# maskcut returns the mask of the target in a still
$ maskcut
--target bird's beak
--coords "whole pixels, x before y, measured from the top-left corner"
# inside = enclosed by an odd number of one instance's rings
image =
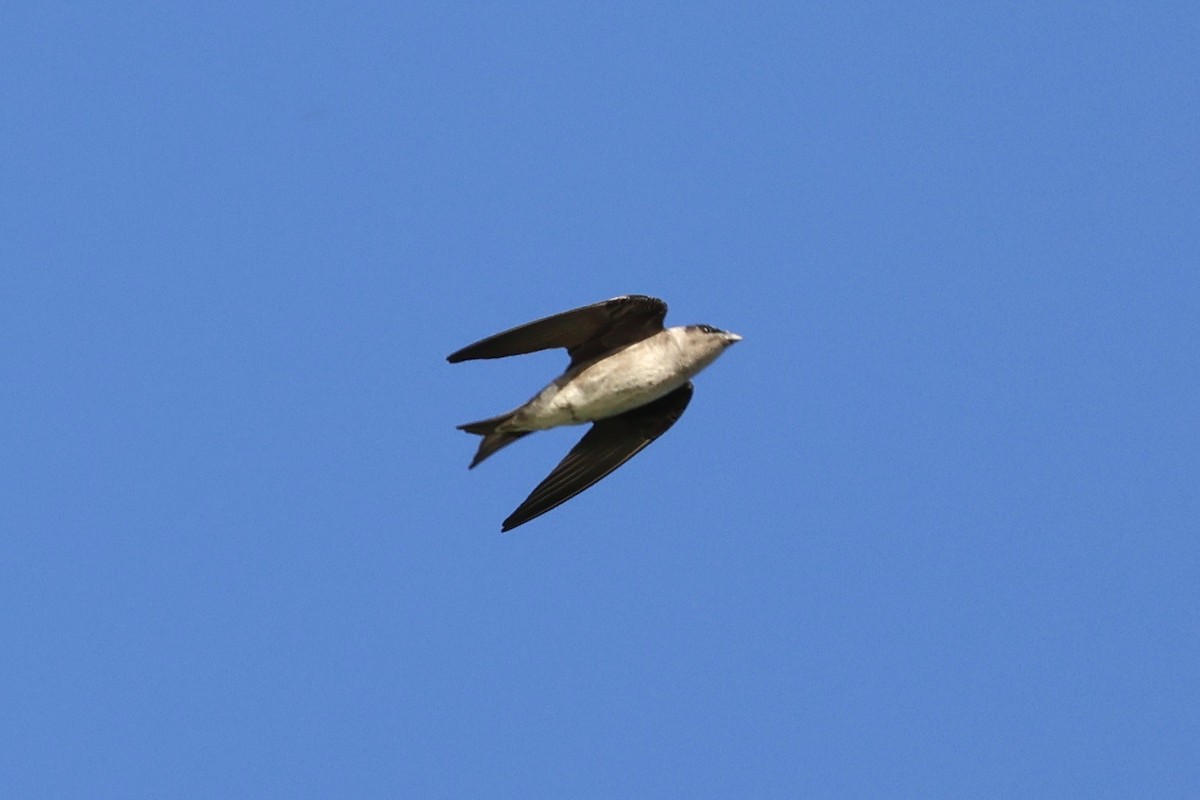
[[[730,332],[726,331],[724,334],[726,340],[726,344],[729,345],[741,341],[743,337],[735,333]]]

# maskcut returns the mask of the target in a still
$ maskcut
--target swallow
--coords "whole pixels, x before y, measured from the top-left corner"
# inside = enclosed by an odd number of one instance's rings
[[[485,338],[447,356],[449,362],[499,358],[564,347],[570,359],[567,370],[520,407],[499,416],[459,425],[458,429],[483,437],[469,466],[470,470],[502,448],[532,432],[567,425],[591,423],[591,428],[516,510],[502,522],[502,531],[509,531],[551,510],[600,481],[667,431],[681,417],[693,394],[692,378],[743,337],[705,324],[663,328],[667,305],[660,299],[642,295],[626,295],[549,316]]]

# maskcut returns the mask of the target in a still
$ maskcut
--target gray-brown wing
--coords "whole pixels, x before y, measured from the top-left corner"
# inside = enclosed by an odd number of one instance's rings
[[[540,319],[491,336],[457,351],[446,359],[453,364],[466,360],[498,358],[561,347],[566,348],[574,365],[648,337],[662,330],[667,306],[662,300],[642,295],[629,295],[615,298]]]
[[[585,435],[551,473],[503,523],[502,531],[507,531],[549,511],[598,482],[627,461],[668,430],[682,415],[693,394],[693,387],[690,382],[663,397],[646,405],[613,417],[597,421]]]

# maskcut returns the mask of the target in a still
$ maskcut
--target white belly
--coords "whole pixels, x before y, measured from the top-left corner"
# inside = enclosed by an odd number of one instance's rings
[[[565,382],[561,378],[548,386],[518,411],[513,420],[515,428],[523,430],[539,430],[563,425],[584,423],[617,415],[646,404],[665,395],[685,384],[691,375],[679,371],[678,366],[663,352],[659,341],[647,340],[631,347],[614,357],[597,362]]]

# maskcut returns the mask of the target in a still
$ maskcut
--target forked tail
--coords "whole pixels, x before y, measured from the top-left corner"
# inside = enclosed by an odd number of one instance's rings
[[[530,431],[497,432],[496,428],[511,417],[511,413],[480,421],[468,423],[458,426],[458,429],[483,437],[469,468],[473,468],[500,449],[528,434]]]

